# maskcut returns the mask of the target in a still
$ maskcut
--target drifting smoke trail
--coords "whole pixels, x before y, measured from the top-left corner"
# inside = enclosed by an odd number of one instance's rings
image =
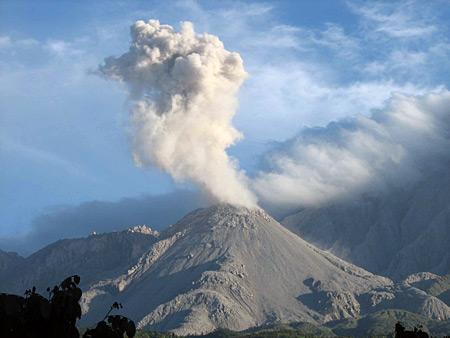
[[[237,108],[237,92],[246,76],[242,60],[239,54],[227,51],[218,37],[208,34],[196,35],[192,24],[188,22],[182,23],[180,32],[176,32],[170,25],[161,25],[158,20],[151,20],[146,23],[138,20],[131,28],[132,43],[128,52],[119,57],[112,57],[105,59],[105,64],[99,67],[100,72],[108,78],[125,82],[130,90],[130,96],[134,103],[131,112],[131,119],[133,131],[134,157],[136,164],[146,166],[155,164],[172,175],[177,180],[191,180],[218,201],[252,207],[256,206],[256,197],[248,190],[246,176],[237,169],[237,164],[226,154],[226,149],[241,138],[241,134],[233,127],[231,122]]]
[[[265,155],[269,168],[259,173],[252,183],[254,188],[263,204],[284,209],[321,205],[328,202],[348,197],[355,197],[372,192],[387,192],[394,187],[405,187],[424,177],[448,170],[450,158],[450,92],[444,89],[442,92],[419,96],[394,95],[386,108],[373,113],[371,117],[359,116],[331,123],[327,127],[305,129],[295,137],[278,145],[274,150]]]

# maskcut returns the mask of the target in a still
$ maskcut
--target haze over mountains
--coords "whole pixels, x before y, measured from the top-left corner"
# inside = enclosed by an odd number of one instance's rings
[[[131,42],[128,50],[120,56],[107,58],[97,71],[104,77],[125,83],[129,91],[133,160],[137,166],[157,166],[171,175],[175,181],[190,181],[205,195],[210,207],[193,211],[171,226],[157,232],[143,226],[117,232],[105,232],[109,228],[133,226],[146,209],[145,203],[135,210],[132,206],[140,203],[123,204],[134,217],[127,218],[114,203],[101,212],[107,217],[92,218],[102,233],[83,238],[60,240],[25,258],[14,253],[0,251],[0,291],[19,293],[34,285],[43,291],[69,275],[78,274],[82,277],[84,325],[98,322],[113,301],[121,302],[129,315],[144,329],[171,331],[181,334],[202,334],[222,327],[238,330],[277,323],[307,322],[318,326],[373,317],[388,310],[412,313],[428,320],[446,323],[449,319],[450,227],[450,113],[450,92],[442,88],[421,96],[395,94],[385,107],[368,115],[357,115],[317,128],[306,128],[293,137],[277,144],[265,156],[266,163],[252,176],[243,171],[226,150],[243,136],[232,124],[238,105],[237,92],[246,76],[241,55],[227,50],[217,37],[206,33],[197,35],[191,23],[182,23],[180,32],[155,20],[136,22],[131,28]],[[87,203],[69,215],[77,220],[66,231],[71,235],[85,233],[91,225],[81,214],[100,205]],[[59,219],[46,214],[41,229],[43,238],[50,239]],[[190,210],[203,201],[194,193],[183,196],[190,201],[186,210],[177,206],[177,212]],[[257,206],[264,204],[272,214],[285,215],[279,222]],[[173,201],[170,197],[163,205],[174,219]]]
[[[236,330],[278,322],[308,322],[318,325],[348,318],[360,318],[383,309],[395,308],[415,313],[434,320],[446,320],[450,318],[450,308],[441,300],[416,287],[424,281],[438,277],[426,275],[415,275],[406,280],[396,283],[387,278],[375,275],[315,247],[289,231],[263,211],[227,205],[220,205],[194,211],[160,234],[154,233],[145,227],[116,233],[95,235],[82,239],[60,241],[47,247],[26,259],[22,259],[12,254],[2,254],[0,275],[7,291],[21,293],[23,288],[34,283],[42,289],[55,283],[68,274],[77,273],[81,275],[84,294],[82,305],[85,314],[84,325],[97,321],[113,301],[117,300],[124,304],[127,314],[138,322],[139,327],[156,330],[170,330],[182,334],[209,332],[221,326]]]
[[[340,257],[376,273],[397,278],[401,278],[416,272],[428,271],[440,274],[450,273],[450,175],[448,171],[439,171],[429,175],[410,187],[393,190],[388,194],[367,197],[353,201],[334,202],[322,207],[304,209],[283,219],[282,223],[294,232],[323,249],[329,250]]]
[[[91,235],[85,238],[58,241],[25,258],[14,253],[0,251],[0,291],[20,294],[34,284],[42,291],[69,275],[80,274],[85,295],[81,304],[86,315],[81,325],[88,325],[98,320],[113,301],[118,300],[124,304],[127,314],[138,322],[142,329],[169,330],[182,334],[203,333],[222,327],[238,330],[277,323],[307,322],[317,326],[340,324],[334,332],[365,335],[373,329],[369,324],[377,318],[389,322],[394,318],[404,320],[408,318],[440,328],[445,333],[450,314],[449,249],[450,213],[450,176],[445,170],[431,173],[414,184],[377,195],[368,195],[361,199],[346,199],[319,207],[308,207],[283,218],[281,225],[262,210],[254,210],[226,205],[220,205],[194,211],[172,226],[159,233],[142,226],[118,232]],[[353,325],[352,320],[362,324],[352,331],[346,325]]]

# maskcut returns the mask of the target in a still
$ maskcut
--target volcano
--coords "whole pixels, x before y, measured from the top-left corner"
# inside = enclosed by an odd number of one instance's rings
[[[196,334],[210,332],[218,327],[239,330],[276,322],[304,322],[323,323],[344,318],[359,317],[366,307],[373,306],[373,299],[378,291],[393,286],[389,279],[372,274],[311,245],[279,224],[264,211],[226,205],[218,205],[190,213],[166,231],[161,236],[128,272],[114,279],[100,281],[87,291],[83,299],[83,309],[86,314],[87,321],[95,321],[113,300],[120,300],[131,317],[137,319],[139,328],[165,331],[170,330],[180,334]],[[383,298],[383,293],[379,292],[378,298]]]
[[[314,326],[331,325],[336,322],[367,318],[389,309],[397,309],[439,321],[450,319],[450,309],[443,299],[438,299],[424,286],[443,278],[429,273],[416,274],[397,282],[371,273],[312,245],[281,225],[261,209],[250,209],[228,205],[218,205],[194,211],[161,233],[156,233],[146,226],[134,227],[124,231],[92,235],[86,238],[62,240],[54,243],[26,258],[10,253],[0,252],[0,287],[22,295],[26,287],[34,285],[40,290],[55,284],[65,276],[76,273],[81,276],[83,294],[81,304],[84,315],[80,323],[82,327],[90,326],[102,319],[113,302],[117,301],[123,304],[125,314],[137,322],[139,329],[160,331],[171,331],[181,335],[208,333],[218,328],[238,330],[283,323],[308,323]]]

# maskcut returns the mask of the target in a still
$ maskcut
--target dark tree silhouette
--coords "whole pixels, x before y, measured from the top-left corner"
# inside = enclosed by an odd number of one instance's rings
[[[77,274],[66,279],[58,286],[47,289],[48,299],[37,293],[35,287],[26,291],[24,297],[1,293],[0,298],[0,338],[79,338],[79,332],[76,326],[77,320],[81,318],[81,308],[79,304],[83,291],[79,288],[80,278]],[[134,337],[136,330],[134,322],[125,317],[118,315],[110,315],[112,310],[122,308],[122,305],[116,302],[111,307],[104,319],[98,323],[95,329],[88,330],[82,337],[89,338],[115,338]]]
[[[399,322],[397,322],[395,326],[395,338],[429,338],[429,336],[426,332],[422,331],[422,327],[420,324],[418,327],[414,327],[414,331],[410,331],[406,330],[404,326]]]
[[[98,323],[96,327],[85,332],[82,338],[123,338],[125,334],[128,338],[134,337],[136,332],[136,328],[134,322],[123,316],[117,315],[109,315],[115,309],[120,309],[123,307],[121,303],[114,302],[102,321]]]

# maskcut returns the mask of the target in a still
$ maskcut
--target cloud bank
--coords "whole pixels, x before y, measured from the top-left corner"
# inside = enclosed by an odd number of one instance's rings
[[[266,207],[286,209],[319,205],[339,198],[354,197],[367,192],[386,190],[390,186],[401,186],[419,178],[424,172],[424,163],[438,163],[447,154],[449,117],[445,107],[449,94],[441,88],[433,89],[434,93],[423,96],[406,94],[431,92],[406,84],[400,86],[388,81],[389,86],[366,86],[356,83],[349,87],[341,87],[342,93],[353,105],[334,104],[335,111],[347,110],[336,115],[356,116],[332,122],[325,127],[305,128],[296,136],[284,142],[280,142],[264,155],[264,167],[250,181],[238,168],[238,164],[225,151],[242,136],[233,126],[231,121],[237,109],[237,93],[246,75],[240,55],[228,52],[218,38],[210,34],[196,35],[191,23],[183,23],[180,32],[155,20],[137,21],[131,28],[132,43],[128,52],[117,58],[107,58],[99,71],[106,77],[124,82],[128,85],[133,106],[131,112],[133,134],[134,158],[138,165],[156,165],[170,173],[177,180],[188,180],[194,182],[217,201],[250,206],[256,206],[256,195]],[[293,95],[298,92],[303,104],[308,106],[310,97],[333,95],[308,87],[306,98],[302,96],[303,91],[292,84],[291,77],[305,79],[293,68],[285,80]],[[342,44],[343,32],[333,26],[329,26],[333,39],[338,45]],[[381,101],[398,91],[383,109]],[[375,107],[379,110],[368,117],[366,111]],[[345,49],[354,50],[355,46],[347,44]],[[326,41],[322,38],[314,40],[316,44]],[[365,111],[360,115],[354,115],[359,111]],[[332,91],[339,94],[339,88]],[[358,101],[360,96],[367,99]]]
[[[252,207],[256,205],[256,198],[247,187],[247,181],[244,173],[238,170],[236,162],[226,154],[226,150],[243,136],[232,126],[232,120],[237,108],[237,92],[247,75],[244,69],[242,60],[239,54],[227,51],[220,40],[215,36],[207,34],[197,35],[189,22],[183,22],[178,33],[170,25],[162,25],[156,20],[138,21],[131,27],[132,42],[128,52],[119,57],[109,57],[99,68],[100,72],[108,78],[123,82],[128,86],[133,104],[131,111],[131,118],[134,160],[140,166],[156,165],[166,171],[176,180],[183,181],[188,180],[195,183],[218,202],[230,203]]]
[[[386,108],[375,112],[369,117],[361,115],[331,123],[322,128],[306,128],[295,137],[285,142],[279,143],[265,156],[266,169],[259,172],[253,183],[253,187],[264,203],[272,207],[287,208],[319,205],[339,198],[356,197],[363,193],[385,190],[392,186],[401,187],[427,174],[440,169],[448,170],[450,155],[450,91],[419,96],[409,96],[398,94],[391,99]]]
[[[31,230],[27,235],[17,238],[0,238],[0,250],[16,251],[23,255],[27,255],[46,245],[63,238],[74,238],[86,236],[94,231],[99,233],[123,230],[135,225],[140,225],[144,224],[156,230],[161,230],[177,221],[187,213],[194,209],[206,206],[206,201],[196,192],[184,190],[178,190],[167,194],[151,196],[144,196],[132,198],[124,198],[116,202],[98,201],[85,202],[79,205],[54,207],[38,216],[32,221]]]

